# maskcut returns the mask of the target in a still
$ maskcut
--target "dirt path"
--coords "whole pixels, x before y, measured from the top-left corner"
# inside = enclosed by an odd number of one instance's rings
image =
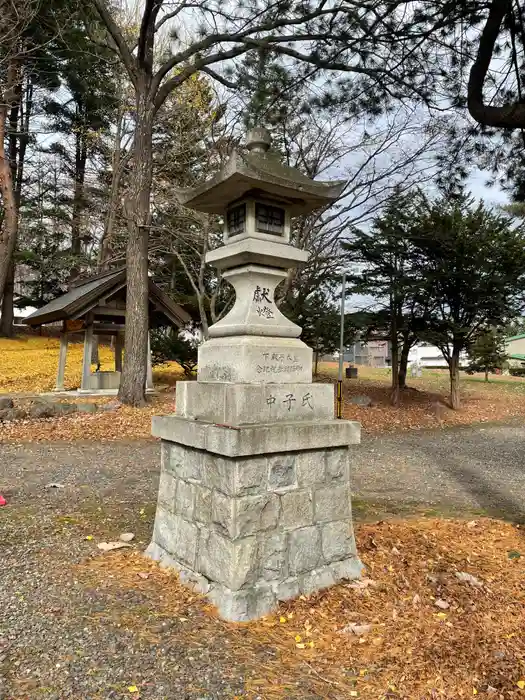
[[[365,439],[355,454],[353,465],[353,490],[358,499],[377,499],[388,504],[409,503],[434,505],[439,509],[467,509],[520,522],[525,521],[525,426],[517,424],[505,425],[484,425],[432,431],[413,431],[391,436],[381,436]]]

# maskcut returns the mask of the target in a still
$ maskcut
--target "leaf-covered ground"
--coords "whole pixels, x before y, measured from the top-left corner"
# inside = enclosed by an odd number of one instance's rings
[[[4,467],[11,485],[7,507],[0,509],[3,574],[0,578],[0,597],[4,602],[0,627],[0,696],[15,700],[107,699],[162,700],[170,699],[333,700],[428,700],[478,697],[499,700],[525,698],[525,536],[521,526],[470,514],[466,519],[425,518],[420,514],[400,520],[385,512],[382,522],[364,522],[357,516],[356,532],[358,551],[365,568],[361,582],[343,583],[319,594],[282,605],[275,613],[253,623],[238,625],[221,621],[207,601],[180,584],[178,577],[142,556],[153,527],[158,469],[140,450],[124,449],[120,459],[100,446],[82,455],[75,444],[69,451],[58,450],[54,459],[43,459],[31,445]],[[122,532],[136,533],[130,550],[102,553],[97,543],[117,540]],[[51,481],[61,481],[64,488],[44,488]]]
[[[384,522],[358,526],[358,550],[367,570],[359,583],[340,585],[310,598],[301,597],[263,620],[245,625],[228,625],[214,618],[213,608],[203,605],[171,576],[135,552],[95,558],[80,567],[79,576],[96,585],[114,590],[131,588],[148,590],[153,603],[164,592],[156,614],[181,617],[196,607],[201,608],[207,622],[195,633],[212,643],[216,628],[227,629],[230,654],[248,666],[245,697],[271,699],[294,697],[298,685],[317,698],[395,698],[414,699],[489,697],[507,699],[525,697],[525,535],[519,527],[485,518],[478,521],[419,519],[406,522]],[[149,632],[142,616],[129,610],[128,624],[136,624],[143,635]],[[191,644],[197,642],[191,629],[187,629],[179,641]]]
[[[361,582],[343,584],[308,598],[304,597],[283,606],[274,614],[251,624],[233,625],[217,619],[213,608],[180,584],[176,575],[161,569],[135,550],[100,556],[95,553],[77,568],[74,575],[80,586],[97,590],[107,605],[97,616],[98,623],[111,626],[118,637],[120,625],[154,648],[167,644],[167,630],[170,644],[180,645],[198,655],[201,646],[212,647],[218,638],[223,648],[217,659],[226,678],[237,676],[242,667],[243,691],[227,697],[267,700],[298,698],[345,700],[349,698],[423,700],[480,697],[507,699],[525,697],[525,544],[523,532],[516,526],[488,519],[474,521],[458,520],[418,519],[402,522],[392,521],[358,526],[358,547],[366,572]],[[151,669],[136,669],[130,693],[135,698],[157,697]],[[140,605],[129,604],[118,613],[118,600],[133,601],[131,591],[140,592]],[[207,687],[200,690],[207,697]]]
[[[525,380],[509,377],[495,377],[487,384],[478,377],[462,376],[463,405],[460,411],[452,411],[446,407],[448,392],[448,379],[445,371],[425,371],[423,378],[410,378],[410,390],[403,392],[399,409],[389,404],[389,370],[359,367],[359,379],[344,381],[344,418],[360,421],[365,432],[373,433],[468,424],[483,421],[496,421],[525,416]],[[174,363],[154,369],[154,380],[161,391],[145,409],[132,409],[124,407],[110,413],[71,415],[57,418],[0,425],[0,440],[20,441],[25,440],[97,439],[106,440],[129,438],[142,438],[150,435],[151,415],[174,412],[176,382],[182,378],[180,367]],[[59,344],[57,339],[31,336],[23,336],[14,340],[0,339],[0,394],[35,394],[52,390],[55,381]],[[66,369],[66,388],[75,388],[80,384],[82,344],[70,344]],[[113,368],[112,354],[108,347],[100,347],[101,369]],[[336,366],[323,365],[319,381],[336,381]],[[374,405],[364,408],[351,403],[352,396],[365,395],[372,399]]]

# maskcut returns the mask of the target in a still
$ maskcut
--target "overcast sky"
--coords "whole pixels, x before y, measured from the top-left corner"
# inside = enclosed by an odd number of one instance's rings
[[[497,185],[493,187],[487,187],[485,183],[489,178],[488,173],[481,171],[474,171],[471,175],[468,181],[469,187],[473,195],[477,198],[482,198],[487,204],[494,207],[509,202],[509,198]]]

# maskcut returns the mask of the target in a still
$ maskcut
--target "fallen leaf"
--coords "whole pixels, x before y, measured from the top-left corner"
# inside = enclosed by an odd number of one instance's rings
[[[521,556],[520,552],[519,552],[515,550],[512,550],[508,552],[508,558],[512,560],[517,559],[519,559]]]
[[[87,535],[85,539],[89,541],[93,540],[93,536],[91,535]]]
[[[295,637],[295,641],[297,642],[301,642],[302,641],[302,637],[300,635],[296,635]]]
[[[434,603],[435,606],[443,610],[447,610],[450,606],[450,604],[444,600],[442,599],[436,599]]]
[[[525,680],[520,680],[517,682],[517,686],[521,689],[525,689]]]
[[[456,572],[456,576],[461,582],[465,582],[475,587],[479,588],[483,587],[483,583],[478,579],[472,575],[466,572]]]
[[[447,614],[442,612],[438,613],[436,613],[436,617],[442,620],[445,620],[447,618]]]
[[[305,643],[298,643],[297,642],[296,647],[300,649],[305,649],[306,645]]]
[[[128,688],[128,691],[131,693],[135,693],[139,692],[139,691],[138,687],[134,685],[130,685]]]
[[[131,547],[132,545],[122,542],[113,541],[111,542],[101,542],[96,545],[101,550],[105,552],[111,551],[127,547]]]
[[[372,628],[372,624],[364,624],[350,623],[341,629],[341,633],[346,634],[353,634],[357,636],[361,636],[368,633]]]
[[[365,589],[371,586],[373,587],[377,586],[377,582],[368,578],[364,578],[366,579],[357,580],[347,584],[349,588],[354,588],[352,589],[360,590]]]
[[[134,533],[128,532],[120,534],[119,539],[121,541],[126,543],[131,542],[134,538],[135,537]]]
[[[283,616],[282,615],[279,619],[280,623],[284,624],[285,623],[287,622],[287,618]]]
[[[421,601],[421,597],[417,593],[413,596],[412,603],[414,605],[419,605]]]
[[[476,520],[472,520],[467,523],[467,527],[470,529],[471,529],[477,526],[477,522]]]
[[[44,487],[47,489],[51,489],[53,488],[58,489],[62,489],[66,487],[62,484],[57,482],[51,482]]]
[[[140,578],[144,579],[148,579],[150,574],[149,573],[141,572],[137,572],[137,574]]]

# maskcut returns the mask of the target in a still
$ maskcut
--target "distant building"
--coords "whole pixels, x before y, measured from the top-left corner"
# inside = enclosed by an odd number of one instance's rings
[[[366,343],[362,341],[357,341],[352,345],[346,348],[344,355],[344,361],[351,364],[368,366],[380,368],[389,367],[391,363],[390,348],[390,343],[385,340],[371,340]]]
[[[436,346],[425,343],[419,343],[411,348],[408,359],[409,365],[416,363],[422,367],[439,369],[442,368],[448,368],[447,362],[441,350]],[[466,352],[460,353],[460,367],[464,367],[468,365],[468,357]]]
[[[525,363],[525,334],[520,334],[518,335],[506,338],[506,352],[509,357],[510,364],[514,366],[520,366]]]

